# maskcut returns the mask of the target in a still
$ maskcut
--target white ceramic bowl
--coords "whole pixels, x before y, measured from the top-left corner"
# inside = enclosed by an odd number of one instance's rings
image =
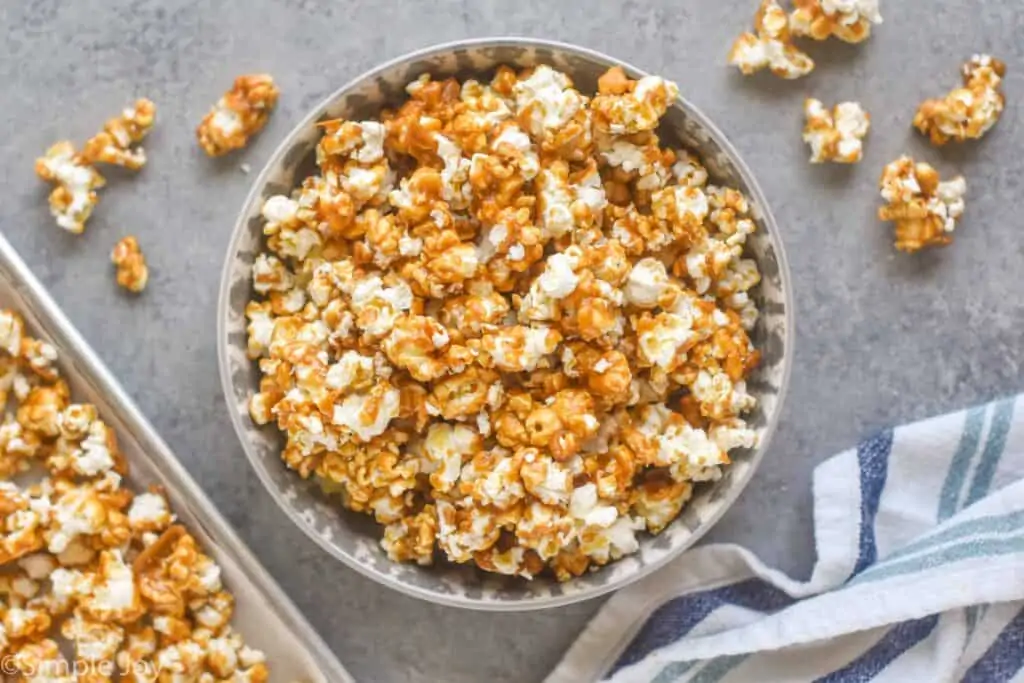
[[[404,86],[424,72],[437,76],[481,77],[502,63],[518,68],[545,63],[570,75],[582,93],[595,93],[598,75],[618,64],[634,79],[645,75],[643,71],[600,53],[566,44],[515,38],[499,38],[456,42],[428,48],[388,62],[348,83],[318,105],[284,140],[255,180],[235,225],[223,271],[218,311],[218,356],[224,390],[232,420],[250,462],[277,503],[300,528],[329,553],[372,579],[411,595],[452,606],[494,610],[520,610],[550,607],[588,599],[621,587],[657,569],[695,543],[734,502],[755,471],[777,423],[789,375],[793,326],[788,269],[776,225],[753,177],[725,136],[693,106],[680,98],[664,118],[659,133],[666,142],[681,145],[699,154],[714,182],[740,189],[748,198],[759,230],[748,242],[747,256],[756,260],[764,278],[753,294],[761,315],[752,339],[763,355],[761,364],[747,385],[760,402],[748,421],[760,434],[760,445],[754,449],[729,453],[733,461],[719,481],[702,485],[677,519],[658,536],[642,535],[640,552],[566,583],[543,577],[531,581],[488,574],[470,567],[443,563],[428,567],[390,562],[378,544],[382,529],[369,517],[342,509],[337,502],[328,500],[317,486],[287,469],[280,458],[283,439],[275,426],[257,427],[248,417],[247,400],[258,386],[259,373],[255,363],[247,359],[244,308],[252,293],[250,267],[263,245],[261,207],[266,197],[288,193],[313,167],[314,148],[320,136],[315,122],[335,118],[360,119],[376,117],[382,106],[396,104],[404,98]]]

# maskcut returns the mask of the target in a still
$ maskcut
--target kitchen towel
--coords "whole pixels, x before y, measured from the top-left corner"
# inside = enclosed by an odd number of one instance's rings
[[[853,682],[914,683],[1024,681],[1024,407],[1018,397],[888,430],[822,463],[813,473],[816,561],[810,580],[799,582],[767,566],[746,549],[733,545],[706,545],[694,549],[651,576],[616,593],[600,610],[545,683],[582,683],[586,681],[677,683]]]

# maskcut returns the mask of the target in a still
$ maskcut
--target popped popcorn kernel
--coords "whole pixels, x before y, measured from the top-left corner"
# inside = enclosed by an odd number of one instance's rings
[[[820,163],[828,161],[838,163],[858,163],[863,157],[863,139],[867,134],[870,127],[870,115],[856,102],[845,102],[838,104],[830,111],[818,100],[809,97],[805,102],[804,109],[806,120],[803,136],[804,141],[812,148],[811,163]]]
[[[1002,91],[1002,80],[1005,75],[1006,68],[1003,62],[988,55],[975,55],[962,66],[963,87],[955,89],[942,98],[927,100],[920,105],[914,117],[914,126],[923,134],[928,136],[932,144],[940,146],[952,140],[959,142],[983,137],[998,121],[1004,109],[1005,97]]]
[[[779,78],[795,79],[809,74],[814,68],[814,62],[810,57],[793,45],[789,19],[784,11],[775,0],[762,0],[754,21],[756,33],[745,32],[734,43],[728,56],[728,63],[737,67],[745,76],[767,68]]]
[[[153,102],[141,97],[131,106],[124,109],[121,115],[107,121],[103,131],[87,141],[83,149],[82,156],[89,164],[105,163],[124,167],[133,170],[139,170],[145,165],[147,158],[144,150],[141,146],[131,147],[141,142],[150,131],[155,121],[156,108]]]
[[[252,74],[237,77],[231,90],[224,94],[202,121],[196,132],[200,146],[209,156],[220,156],[245,146],[251,137],[258,133],[265,125],[280,93],[271,76],[264,74]]]
[[[124,288],[134,293],[140,293],[146,286],[149,274],[145,258],[134,236],[127,236],[117,243],[111,253],[111,260],[117,269],[117,283]]]
[[[56,185],[49,197],[50,210],[59,227],[74,234],[84,233],[85,226],[99,200],[96,190],[105,185],[105,180],[68,141],[61,141],[51,146],[43,157],[36,160],[35,171],[39,177]]]
[[[809,37],[819,41],[834,36],[848,43],[859,43],[870,37],[872,26],[883,22],[879,9],[879,0],[794,0],[795,9],[790,16],[789,25],[794,35]]]
[[[948,181],[941,181],[938,172],[927,163],[919,163],[905,156],[885,166],[880,182],[881,194],[887,205],[879,208],[879,220],[895,222],[895,246],[899,250],[911,253],[926,247],[949,245],[953,240],[952,234],[965,207],[966,181],[960,176]]]
[[[679,93],[678,85],[657,76],[647,76],[635,81],[618,78],[622,71],[620,67],[614,67],[611,71],[618,70],[614,92],[601,92],[593,100],[591,105],[595,114],[595,125],[615,135],[628,135],[653,130]]]
[[[619,68],[604,73],[592,98],[550,65],[517,71],[500,67],[489,83],[421,76],[407,86],[408,100],[376,119],[321,121],[315,172],[291,192],[267,198],[262,207],[265,248],[253,261],[253,298],[245,308],[248,353],[262,377],[247,406],[255,424],[274,424],[284,437],[281,459],[301,477],[312,479],[350,511],[370,515],[382,528],[381,546],[391,560],[426,565],[448,561],[527,580],[546,572],[563,581],[638,551],[641,533],[658,533],[678,515],[696,485],[720,477],[731,449],[753,447],[757,435],[742,419],[756,405],[745,382],[760,360],[749,334],[757,319],[758,265],[743,253],[756,224],[752,206],[740,191],[712,184],[703,162],[688,150],[665,147],[655,131],[678,95],[677,85],[656,76],[631,79]],[[173,530],[156,499],[139,497],[128,510],[129,532],[153,535],[152,524]],[[173,589],[146,581],[142,589],[166,616],[178,613]],[[221,632],[215,641],[217,674],[241,670]],[[161,648],[188,642],[192,635],[169,619],[160,622]],[[785,13],[770,11],[765,37],[789,46]],[[202,622],[219,628],[216,611],[206,610]],[[773,66],[796,57],[781,49]]]

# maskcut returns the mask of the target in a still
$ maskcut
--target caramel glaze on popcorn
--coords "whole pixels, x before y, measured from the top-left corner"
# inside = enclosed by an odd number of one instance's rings
[[[762,0],[754,19],[755,31],[741,34],[734,43],[727,58],[729,64],[737,67],[746,76],[767,68],[776,76],[786,79],[795,79],[809,74],[815,67],[814,61],[806,54],[793,44],[789,17],[776,0]]]
[[[962,66],[963,87],[955,89],[942,98],[927,100],[921,104],[914,118],[914,126],[935,145],[940,146],[952,140],[959,142],[983,137],[997,122],[1004,109],[1005,97],[1002,91],[1002,82],[1006,68],[1004,62],[987,55],[976,55]]]
[[[860,162],[863,156],[863,140],[870,128],[870,115],[856,102],[843,102],[830,109],[826,108],[821,101],[809,97],[805,102],[804,109],[806,121],[803,136],[804,141],[811,147],[811,163],[831,162],[848,164]]]
[[[116,267],[116,275],[117,283],[124,288],[134,293],[140,293],[146,286],[149,274],[145,258],[134,236],[127,236],[118,242],[113,249],[111,255],[111,261]]]
[[[956,222],[962,215],[965,207],[966,181],[960,176],[948,181],[940,181],[939,173],[929,164],[915,161],[909,157],[903,156],[885,167],[880,182],[881,194],[888,204],[878,209],[879,220],[895,222],[895,247],[899,250],[911,253],[926,247],[945,246],[952,243]]]
[[[224,94],[202,121],[196,131],[198,141],[203,150],[210,156],[220,156],[245,146],[251,138],[264,127],[278,98],[279,92],[271,76],[264,74],[251,74],[237,77],[231,90]]]
[[[138,145],[150,131],[155,121],[155,106],[149,99],[141,98],[130,107],[125,109],[120,115],[107,121],[102,132],[87,141],[82,154],[83,158],[90,163],[104,163],[121,166],[133,170],[139,170],[147,163],[144,151],[140,146],[132,150],[132,145]]]
[[[824,40],[832,36],[849,43],[860,43],[870,37],[872,25],[881,24],[883,20],[880,13],[878,0],[794,0],[795,10],[791,13],[789,24],[792,31],[795,35],[808,37],[817,40]]]
[[[58,226],[74,234],[83,234],[87,222],[99,200],[98,190],[105,185],[105,178],[95,169],[96,164],[102,163],[120,166],[135,171],[141,169],[146,162],[145,152],[139,144],[155,123],[156,107],[149,99],[141,98],[116,117],[108,120],[101,132],[89,140],[80,152],[69,140],[54,143],[35,164],[36,174],[42,179],[56,185],[49,197],[50,210]]]
[[[754,226],[745,197],[736,190],[709,185],[707,172],[692,154],[662,146],[655,129],[679,90],[657,76],[632,81],[618,68],[605,73],[593,98],[577,92],[568,76],[541,65],[519,73],[500,67],[491,82],[419,79],[408,85],[409,100],[374,121],[325,121],[317,152],[318,172],[287,196],[273,196],[264,203],[266,250],[253,263],[254,300],[247,305],[249,356],[258,362],[263,378],[248,407],[256,424],[275,422],[287,438],[281,458],[302,476],[315,478],[347,508],[371,515],[384,527],[382,544],[391,559],[428,565],[441,558],[523,578],[547,571],[564,580],[638,550],[637,532],[657,533],[677,516],[696,482],[718,478],[731,449],[757,443],[742,416],[755,406],[744,382],[760,358],[747,335],[758,315],[748,293],[761,279],[755,263],[741,255]]]
[[[28,681],[224,681],[260,683],[269,679],[263,653],[249,648],[229,624],[234,600],[221,583],[220,569],[185,528],[177,524],[160,487],[135,493],[122,485],[129,468],[112,430],[100,417],[94,405],[73,403],[66,383],[58,376],[56,348],[26,335],[22,319],[16,312],[0,309],[0,400],[12,408],[0,426],[0,562],[5,567],[0,582],[0,623],[3,627],[0,651],[8,666],[3,673]],[[93,672],[97,676],[74,678],[66,654],[75,658],[76,670]],[[98,675],[109,668],[112,678]]]

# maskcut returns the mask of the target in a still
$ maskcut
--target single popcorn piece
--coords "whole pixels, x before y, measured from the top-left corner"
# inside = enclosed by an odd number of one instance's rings
[[[119,285],[134,293],[142,292],[148,281],[148,269],[145,258],[134,236],[127,236],[117,243],[111,253],[111,260],[117,269],[116,278]]]
[[[516,110],[520,119],[534,136],[542,136],[545,132],[565,126],[583,105],[583,99],[579,93],[573,89],[571,80],[564,74],[546,65],[539,65],[529,77],[516,83],[514,91]]]
[[[809,74],[815,66],[812,59],[792,44],[789,20],[785,12],[775,0],[763,0],[755,17],[755,33],[744,33],[734,43],[728,56],[728,63],[739,68],[743,74],[748,75],[767,68],[776,76],[787,79],[795,79]]]
[[[544,64],[520,71],[500,66],[489,83],[421,76],[407,86],[408,99],[374,119],[320,121],[314,174],[262,203],[264,245],[252,262],[252,298],[245,308],[246,352],[262,376],[247,405],[253,423],[280,431],[285,466],[314,481],[348,510],[370,516],[381,528],[381,546],[394,562],[456,563],[526,580],[548,573],[562,581],[639,551],[643,536],[670,526],[697,488],[723,475],[732,449],[753,447],[758,435],[743,420],[757,403],[746,387],[760,357],[749,336],[758,319],[760,270],[744,248],[758,226],[753,205],[737,189],[716,185],[695,153],[663,146],[656,133],[679,88],[656,75],[633,80],[616,67],[600,76],[596,93],[580,92],[568,76]],[[164,536],[174,528],[158,498],[144,494],[126,509],[130,532]],[[160,661],[190,654],[171,645],[193,639],[168,611],[158,624]],[[229,635],[211,635],[213,680],[238,672]],[[784,14],[776,6],[766,23],[778,45],[774,67],[790,59]],[[211,608],[202,622],[219,625],[221,612]],[[853,135],[844,112],[836,126]]]
[[[953,240],[952,234],[965,206],[966,182],[961,176],[942,182],[937,171],[927,163],[918,163],[909,157],[904,156],[885,167],[880,182],[881,194],[888,204],[880,208],[878,214],[881,220],[895,222],[895,245],[897,249],[911,253],[926,247],[949,245]]]
[[[263,128],[278,98],[279,92],[271,76],[264,74],[252,74],[237,77],[231,90],[225,93],[197,128],[197,137],[200,145],[209,156],[220,156],[245,146],[251,138]]]
[[[74,234],[81,234],[99,199],[96,190],[104,186],[105,180],[75,149],[71,142],[61,141],[50,147],[44,156],[36,161],[35,168],[37,175],[43,179],[54,183],[56,186],[49,196],[50,211],[60,227]]]
[[[626,135],[653,130],[679,93],[678,85],[657,76],[646,76],[636,81],[629,80],[620,67],[613,67],[611,76],[606,74],[603,81],[607,91],[601,91],[593,100],[592,107],[596,117],[596,125],[616,135]]]
[[[863,139],[867,134],[870,127],[870,115],[856,102],[845,102],[838,104],[830,111],[818,100],[811,98],[805,100],[804,108],[806,120],[803,136],[804,140],[812,149],[811,163],[820,163],[828,161],[838,163],[858,163],[863,157]]]
[[[923,134],[928,136],[933,145],[941,146],[952,140],[959,142],[983,137],[998,121],[1004,109],[1005,97],[1002,91],[1002,80],[1007,70],[1003,62],[988,55],[974,55],[962,68],[964,87],[955,89],[942,98],[927,100],[920,105],[914,119],[914,126]]]
[[[128,520],[133,530],[137,533],[162,531],[173,522],[174,516],[170,511],[165,497],[158,490],[136,495],[128,511]]]
[[[859,43],[870,37],[872,25],[881,24],[883,20],[879,11],[879,0],[794,0],[795,9],[790,16],[789,26],[794,35],[810,37],[815,40],[824,40],[832,36],[849,43]]]
[[[82,155],[88,163],[104,163],[121,166],[133,170],[140,170],[146,164],[146,156],[142,147],[131,147],[140,143],[154,125],[156,109],[154,103],[147,99],[141,98],[124,110],[120,116],[107,121],[102,132],[90,139],[84,147]]]

